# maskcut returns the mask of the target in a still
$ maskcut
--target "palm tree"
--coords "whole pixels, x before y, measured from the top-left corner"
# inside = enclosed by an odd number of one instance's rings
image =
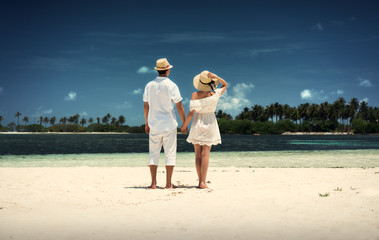
[[[0,116],[0,126],[3,125],[1,123],[4,119],[3,116]]]
[[[124,116],[122,115],[120,115],[118,119],[118,121],[122,126],[126,121],[126,120]]]
[[[109,113],[103,117],[102,122],[104,124],[108,124],[109,120],[111,117],[111,116]]]
[[[359,102],[357,98],[352,98],[349,102],[349,113],[350,123],[355,119],[357,111],[359,107]]]
[[[80,123],[83,127],[87,122],[85,118],[82,118],[80,122]]]
[[[68,122],[72,124],[73,123],[75,122],[75,116],[71,116],[68,118]]]
[[[19,119],[22,114],[19,112],[18,112],[14,115],[16,116],[18,120],[18,124],[16,125],[19,125]]]
[[[274,105],[274,114],[276,118],[276,122],[278,122],[278,116],[280,121],[281,120],[283,115],[283,110],[281,104],[280,105],[277,101]]]
[[[291,119],[291,120],[295,121],[296,125],[298,122],[298,120],[302,119],[301,118],[299,111],[296,107],[292,108]]]
[[[319,118],[324,121],[329,119],[329,103],[327,102],[325,102],[320,104],[319,113]]]
[[[51,119],[50,117],[50,124],[53,125],[54,125],[56,121],[56,117],[54,115]]]
[[[112,125],[114,126],[118,125],[117,119],[114,117],[112,117],[111,122]]]
[[[39,120],[41,126],[44,120],[43,116],[41,116],[40,115]]]
[[[228,120],[232,120],[233,118],[231,115],[226,113],[221,110],[219,110],[216,115],[217,120],[218,119],[222,119],[223,118]]]
[[[49,118],[48,117],[44,117],[43,120],[44,124],[45,122],[45,127],[47,127],[47,125],[49,122]]]
[[[26,124],[27,123],[29,122],[29,118],[26,116],[25,116],[22,121]]]
[[[305,120],[308,120],[309,118],[307,114],[308,111],[307,110],[310,105],[309,103],[304,103],[306,104],[300,104],[298,108],[298,110],[300,114],[301,118],[300,116],[300,123]]]
[[[310,105],[307,109],[307,113],[308,117],[311,121],[312,123],[315,117],[316,119],[319,111],[319,106],[317,104],[314,104]]]
[[[287,104],[284,104],[286,105],[282,105],[284,106],[282,107],[284,119],[290,119],[290,118],[292,111],[291,107]]]
[[[79,119],[80,115],[78,114],[77,113],[74,117],[74,121],[76,125],[77,124],[79,123]]]
[[[344,111],[344,106],[346,102],[344,98],[340,97],[332,104],[330,115],[331,120],[338,120],[342,119],[343,109]]]
[[[270,104],[267,108],[266,106],[266,112],[269,118],[271,118],[272,122],[274,121],[275,109],[275,108],[274,104]]]
[[[97,124],[100,124],[100,117],[97,117]]]
[[[90,117],[88,121],[88,123],[92,124],[94,121],[92,117]]]
[[[66,124],[67,123],[67,119],[68,118],[65,117],[61,118],[59,122],[63,124]]]
[[[359,108],[358,117],[364,120],[367,120],[368,116],[368,107],[367,102],[363,101],[360,104]]]
[[[109,119],[105,116],[102,118],[102,123],[104,124],[108,124]]]
[[[264,108],[260,105],[256,104],[252,107],[251,114],[251,120],[254,121],[264,121],[265,119]]]

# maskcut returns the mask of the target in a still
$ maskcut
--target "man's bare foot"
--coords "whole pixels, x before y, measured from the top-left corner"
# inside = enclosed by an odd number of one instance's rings
[[[156,189],[157,188],[156,183],[153,183],[147,188],[152,189]]]
[[[164,188],[169,189],[173,189],[177,188],[177,186],[171,183],[170,185],[166,185],[166,187]]]

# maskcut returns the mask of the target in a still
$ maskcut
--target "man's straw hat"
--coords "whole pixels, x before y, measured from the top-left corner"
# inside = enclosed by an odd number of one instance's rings
[[[159,59],[157,60],[155,69],[159,71],[163,70],[162,71],[169,69],[171,69],[173,66],[169,64],[168,60],[165,58],[161,58],[163,59]]]
[[[194,87],[200,91],[211,91],[215,89],[218,86],[219,82],[217,79],[214,79],[208,78],[208,75],[209,71],[204,71],[194,77],[193,81]]]

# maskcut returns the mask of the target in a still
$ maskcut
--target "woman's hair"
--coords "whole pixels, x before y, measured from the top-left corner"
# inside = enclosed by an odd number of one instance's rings
[[[163,75],[166,74],[167,70],[157,70],[159,74],[159,75]]]

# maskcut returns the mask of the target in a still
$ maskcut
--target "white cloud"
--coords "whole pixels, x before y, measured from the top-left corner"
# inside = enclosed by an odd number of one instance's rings
[[[76,92],[70,91],[67,96],[64,97],[65,101],[72,101],[76,100],[77,96],[77,93]]]
[[[271,48],[254,49],[249,51],[248,53],[249,55],[254,56],[264,55],[278,53],[292,53],[296,51],[304,49],[304,46],[293,44],[295,45],[288,45],[283,47]]]
[[[343,95],[344,93],[344,91],[342,90],[337,89],[339,90],[333,91],[330,93],[333,95]]]
[[[83,117],[88,116],[88,113],[84,111],[85,112],[83,112],[79,115]]]
[[[167,34],[161,35],[161,42],[168,43],[189,42],[216,42],[228,40],[229,39],[225,36],[221,34],[213,33],[176,33],[172,34]]]
[[[142,94],[142,89],[141,88],[133,90],[133,94],[137,94],[135,95],[139,94]]]
[[[367,87],[371,87],[373,86],[371,82],[369,81],[371,80],[360,78],[358,78],[359,83],[360,81],[359,86]]]
[[[124,103],[116,105],[115,108],[118,109],[125,109],[132,108],[133,106],[132,104],[127,101],[124,102]]]
[[[313,25],[311,29],[314,30],[323,31],[324,29],[321,23],[318,23],[314,25],[314,27]]]
[[[303,90],[300,94],[302,99],[311,99],[312,95],[310,90],[308,89]]]
[[[300,93],[300,95],[303,100],[307,100],[322,101],[326,100],[328,97],[325,95],[323,90],[318,91],[311,89],[312,90],[306,89]]]
[[[41,117],[39,116],[44,116],[48,115],[53,114],[53,109],[45,109],[47,110],[43,109],[43,107],[41,106],[37,108],[37,111],[32,114],[31,113],[32,117],[37,118]]]
[[[247,97],[248,93],[254,88],[254,85],[250,83],[250,84],[243,83],[239,83],[230,90],[224,93],[223,97],[220,98],[218,105],[218,109],[222,110],[234,116],[238,114],[242,111],[243,107],[249,107],[253,104],[251,102]]]
[[[156,71],[152,69],[150,69],[146,66],[141,66],[143,67],[140,67],[137,71],[138,74],[142,74],[155,73]]]
[[[368,103],[369,99],[370,98],[364,98],[360,100],[360,103],[364,102]]]
[[[44,115],[48,115],[53,113],[53,110],[51,109],[46,110],[42,111],[42,112]]]

